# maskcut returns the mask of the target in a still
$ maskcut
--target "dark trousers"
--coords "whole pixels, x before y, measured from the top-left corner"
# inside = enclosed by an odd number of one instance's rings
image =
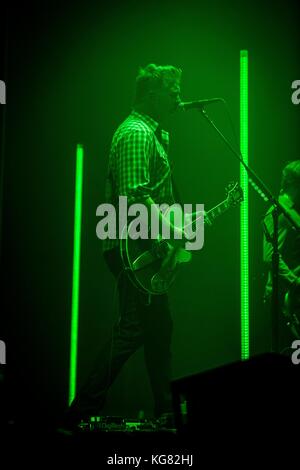
[[[163,413],[171,410],[170,380],[171,376],[171,355],[170,348],[171,344],[172,324],[167,295],[151,296],[150,305],[148,296],[137,290],[122,269],[121,259],[118,250],[111,250],[104,253],[104,257],[108,267],[118,281],[119,305],[119,317],[113,329],[111,336],[97,358],[91,373],[86,382],[77,394],[68,411],[69,416],[76,421],[89,416],[98,415],[104,405],[108,389],[127,360],[139,347],[144,346],[144,355],[145,363],[149,377],[154,399],[154,416],[158,417]]]
[[[280,291],[279,296],[279,312],[277,325],[278,331],[278,351],[275,351],[281,354],[291,355],[291,346],[294,339],[297,339],[292,332],[291,328],[287,325],[288,321],[284,313],[284,302],[283,295]],[[272,300],[270,295],[264,299],[264,313],[270,320],[270,350],[272,347],[272,311]]]

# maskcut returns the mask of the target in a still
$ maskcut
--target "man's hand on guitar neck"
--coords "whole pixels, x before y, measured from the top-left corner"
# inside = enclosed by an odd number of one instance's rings
[[[195,219],[198,218],[204,217],[204,224],[207,226],[212,226],[212,222],[209,216],[206,211],[200,211],[196,212],[190,213],[185,214],[185,226],[190,224],[194,224],[195,223]],[[194,219],[194,223],[193,221]]]
[[[150,196],[142,202],[147,206],[149,214],[151,211],[155,211],[157,217],[159,218],[161,227],[165,227],[165,233],[170,233],[170,238],[168,241],[176,248],[183,248],[187,240],[188,240],[185,235],[184,230],[175,226],[170,222],[169,218],[164,216],[164,215],[158,208],[155,202]]]

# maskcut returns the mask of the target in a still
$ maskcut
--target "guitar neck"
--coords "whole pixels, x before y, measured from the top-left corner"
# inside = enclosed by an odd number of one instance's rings
[[[227,211],[230,207],[230,205],[227,200],[225,200],[210,210],[206,213],[206,217],[208,220],[208,222],[213,223],[214,220],[221,215]]]
[[[206,221],[210,224],[212,224],[214,220],[225,212],[230,208],[230,205],[226,199],[213,208],[206,212],[205,217],[205,221]],[[193,220],[193,223],[194,224],[197,219],[201,217],[203,217],[203,212],[194,212],[193,215],[193,219],[196,217],[196,220]]]

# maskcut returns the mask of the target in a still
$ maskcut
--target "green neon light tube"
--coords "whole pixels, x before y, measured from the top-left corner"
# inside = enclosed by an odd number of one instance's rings
[[[70,349],[70,360],[69,383],[69,405],[75,397],[76,391],[77,361],[78,324],[79,312],[80,273],[80,258],[81,236],[82,195],[83,169],[83,147],[78,143],[76,154],[76,164],[75,187],[74,221],[74,238],[73,261],[72,301],[71,324]]]
[[[247,172],[241,164],[240,169],[240,183],[244,193],[244,201],[241,205],[240,212],[240,262],[241,284],[241,360],[249,359],[249,223],[248,188],[248,179]],[[240,146],[244,161],[248,165],[248,51],[242,50],[240,53]]]

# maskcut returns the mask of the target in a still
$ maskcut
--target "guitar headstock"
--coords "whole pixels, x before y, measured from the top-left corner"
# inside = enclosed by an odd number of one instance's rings
[[[242,189],[238,182],[231,182],[227,185],[226,189],[227,201],[228,205],[233,206],[239,204],[243,201],[244,198]]]

